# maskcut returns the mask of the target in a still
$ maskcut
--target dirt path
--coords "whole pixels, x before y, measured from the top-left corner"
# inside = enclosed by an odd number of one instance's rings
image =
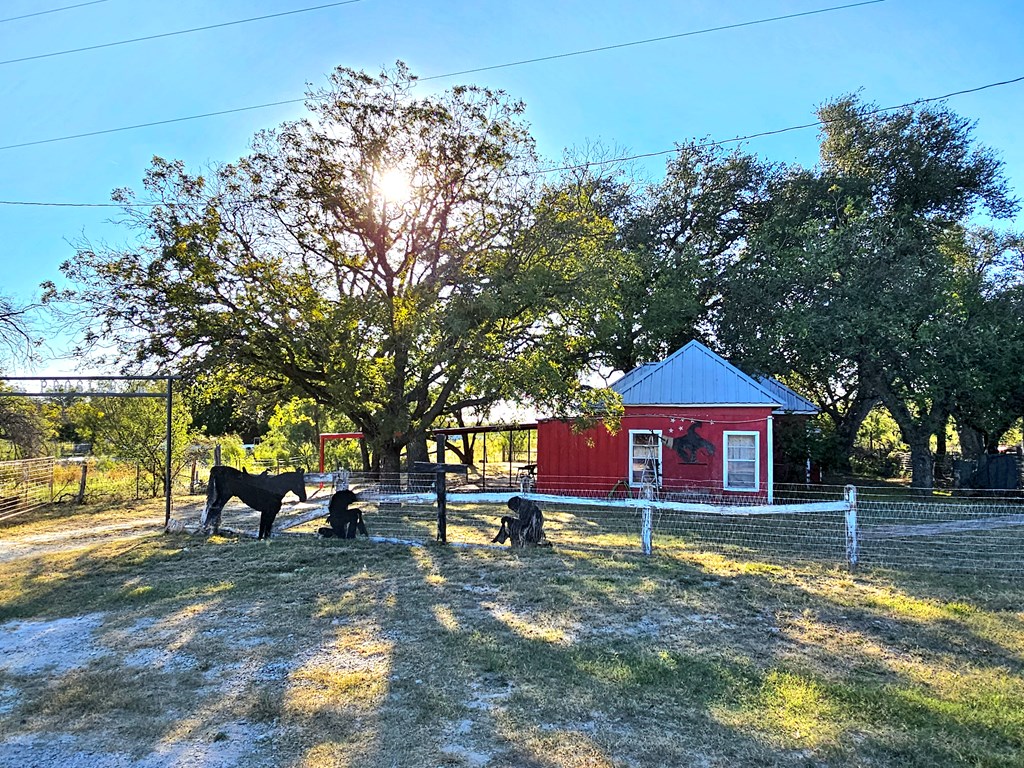
[[[87,546],[99,543],[134,539],[164,530],[164,518],[160,516],[135,519],[124,523],[102,525],[94,527],[59,530],[13,538],[0,538],[0,562],[8,562],[25,557],[33,557],[52,553],[66,549],[70,546]]]
[[[0,562],[10,562],[17,559],[55,553],[69,548],[132,540],[164,531],[164,516],[160,514],[134,518],[117,523],[104,523],[89,527],[61,528],[55,522],[53,530],[14,537],[7,533],[0,536]],[[222,517],[222,529],[241,535],[256,534],[260,514],[238,502],[225,507]],[[318,518],[322,505],[315,502],[296,503],[284,506],[274,530],[286,528],[292,523]],[[198,529],[203,505],[198,503],[178,506],[173,510],[172,523],[182,526],[179,530],[194,532]]]

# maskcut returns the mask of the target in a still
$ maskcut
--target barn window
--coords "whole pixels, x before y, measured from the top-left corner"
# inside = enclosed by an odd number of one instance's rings
[[[726,490],[757,491],[759,484],[759,432],[730,432],[726,431],[724,435],[724,486]]]
[[[662,453],[661,434],[660,430],[630,430],[630,485],[639,486],[648,483],[659,485],[662,475],[662,464],[661,457]]]

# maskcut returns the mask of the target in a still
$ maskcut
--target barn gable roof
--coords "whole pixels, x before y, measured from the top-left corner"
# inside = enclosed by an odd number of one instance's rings
[[[778,407],[785,405],[780,397],[699,342],[693,340],[662,361],[641,366],[626,374],[610,387],[619,393],[625,405],[664,405],[715,404],[758,405]]]
[[[784,384],[771,377],[757,377],[758,383],[780,401],[780,408],[774,413],[779,413],[799,415],[816,415],[820,410],[811,402]]]

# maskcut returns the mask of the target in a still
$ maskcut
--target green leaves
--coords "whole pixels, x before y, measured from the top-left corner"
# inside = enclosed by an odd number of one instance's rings
[[[798,376],[850,440],[871,402],[882,401],[894,416],[913,451],[927,455],[930,436],[941,428],[988,364],[976,347],[987,300],[982,290],[985,261],[968,246],[967,217],[981,209],[995,216],[1010,214],[1017,206],[1008,194],[1000,163],[989,149],[975,147],[970,123],[941,107],[883,113],[851,96],[822,106],[821,170],[792,170],[773,188],[771,214],[750,232],[741,256],[729,271],[719,338],[750,367],[763,372]],[[915,484],[932,484],[918,469],[928,465],[927,456],[915,463]]]
[[[341,412],[370,437],[376,460],[395,470],[400,448],[422,437],[435,420],[469,407],[484,408],[503,398],[555,400],[571,389],[586,357],[566,318],[579,316],[578,304],[595,262],[575,252],[582,234],[596,219],[537,186],[527,175],[537,166],[533,140],[521,119],[522,105],[495,91],[469,86],[425,98],[412,95],[412,73],[403,64],[376,77],[344,68],[334,71],[327,88],[310,93],[310,118],[258,135],[251,155],[203,174],[189,173],[181,162],[155,158],[144,182],[147,194],[162,203],[147,211],[129,210],[126,214],[142,236],[137,250],[84,248],[64,272],[77,286],[71,298],[87,311],[95,341],[114,342],[137,361],[172,363],[186,373],[213,375],[224,369],[279,397],[301,396]],[[542,386],[508,371],[535,370],[546,359],[556,359],[563,378]]]

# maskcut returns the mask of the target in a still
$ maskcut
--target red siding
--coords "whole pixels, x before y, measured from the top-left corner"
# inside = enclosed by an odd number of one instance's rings
[[[695,463],[687,463],[670,447],[662,445],[663,487],[667,490],[697,487],[721,492],[724,478],[723,433],[727,431],[757,432],[759,451],[759,482],[761,495],[767,491],[768,471],[767,421],[772,407],[737,407],[721,406],[699,407],[627,406],[620,431],[612,436],[603,425],[575,435],[567,422],[554,420],[542,421],[538,426],[537,444],[538,458],[537,484],[540,491],[562,490],[582,493],[607,494],[622,481],[628,482],[630,430],[659,430],[665,438],[683,437],[694,420],[704,422],[698,429],[699,435],[710,442],[715,450],[712,457],[704,450],[697,452]],[[750,493],[736,492],[737,496],[750,497]]]

